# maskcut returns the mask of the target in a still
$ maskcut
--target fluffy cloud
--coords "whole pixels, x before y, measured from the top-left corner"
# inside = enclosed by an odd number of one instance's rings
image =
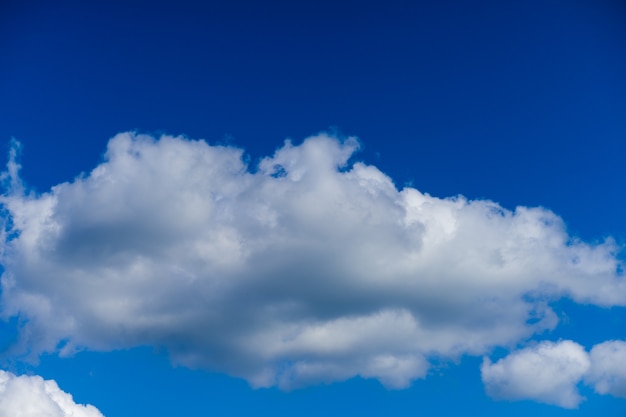
[[[493,364],[486,358],[481,368],[482,378],[488,394],[494,398],[518,400],[523,399],[530,399],[567,408],[576,408],[583,399],[579,394],[576,386],[588,370],[590,366],[590,360],[583,347],[571,341],[563,341],[556,343],[544,342],[536,346],[517,351]]]
[[[0,417],[104,417],[93,405],[82,405],[74,403],[72,396],[60,389],[54,380],[45,380],[39,376],[17,376],[11,373],[0,370]]]
[[[626,285],[612,241],[592,245],[569,238],[561,219],[546,209],[519,207],[511,212],[490,201],[469,201],[461,197],[439,199],[412,188],[397,189],[389,177],[370,164],[348,162],[359,145],[355,139],[342,140],[321,134],[295,146],[289,142],[251,169],[242,161],[242,150],[167,136],[159,139],[125,132],[110,140],[104,161],[91,172],[38,195],[23,190],[14,160],[4,178],[9,190],[2,198],[6,228],[2,248],[2,315],[23,317],[22,353],[59,352],[64,355],[83,348],[105,350],[149,344],[166,348],[175,363],[221,371],[247,379],[252,385],[288,388],[355,377],[376,378],[389,387],[402,388],[426,374],[430,357],[452,358],[462,354],[483,355],[495,346],[508,346],[558,323],[547,302],[563,297],[603,306],[626,305]]]
[[[594,385],[595,391],[601,394],[610,394],[617,397],[626,398],[626,341],[616,341],[605,342],[595,346],[591,349],[590,356],[592,365],[590,371],[586,377],[587,382]]]
[[[582,380],[593,386],[596,392],[626,398],[626,341],[609,341],[594,346],[588,354],[581,345],[567,340],[556,342],[545,342],[514,352],[493,364],[488,358],[484,360],[481,369],[482,378],[488,394],[494,398],[514,400],[530,399],[567,408],[576,408],[584,399],[579,393],[577,386]]]

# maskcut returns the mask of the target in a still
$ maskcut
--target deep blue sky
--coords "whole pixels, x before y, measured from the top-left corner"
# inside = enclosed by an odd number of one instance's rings
[[[518,205],[544,206],[562,216],[573,234],[591,242],[611,235],[623,244],[626,240],[624,181],[626,174],[626,7],[622,1],[482,1],[402,2],[312,1],[144,2],[4,1],[0,5],[0,141],[6,150],[12,136],[23,143],[23,178],[39,192],[90,170],[100,161],[109,138],[122,131],[177,134],[245,148],[252,165],[291,137],[296,142],[325,129],[359,137],[362,149],[355,158],[377,166],[400,186],[407,184],[438,197],[457,195],[494,200],[511,209]],[[373,415],[594,415],[622,416],[625,401],[596,395],[576,412],[529,402],[494,402],[484,395],[479,372],[480,358],[468,358],[422,381],[403,391],[388,391],[374,381],[352,381],[287,393],[276,390],[251,390],[243,380],[170,366],[164,355],[143,348],[127,352],[79,354],[73,358],[45,357],[34,372],[55,380],[78,401],[96,405],[106,416],[164,415]],[[610,338],[624,337],[624,311],[565,305],[571,319],[583,327],[562,326],[547,338],[570,337],[588,346]]]

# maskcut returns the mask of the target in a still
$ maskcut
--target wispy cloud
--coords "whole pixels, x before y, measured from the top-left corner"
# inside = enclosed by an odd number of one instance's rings
[[[413,188],[397,189],[390,178],[372,165],[348,162],[359,146],[355,138],[339,139],[321,134],[295,146],[289,142],[251,169],[242,160],[242,150],[169,136],[157,138],[123,132],[109,142],[105,160],[91,172],[41,194],[29,193],[18,180],[15,160],[6,175],[9,188],[2,200],[7,229],[2,247],[2,315],[24,317],[21,344],[24,354],[57,351],[65,355],[82,348],[105,350],[150,344],[167,348],[176,363],[221,371],[247,379],[254,386],[293,387],[360,376],[377,379],[389,387],[401,388],[426,375],[430,359],[486,354],[495,346],[511,346],[539,332],[556,327],[558,320],[548,302],[564,297],[601,306],[626,305],[626,285],[612,240],[592,245],[569,237],[560,218],[546,209],[519,207],[510,212],[492,201],[432,197]]]
[[[7,417],[104,417],[94,406],[76,404],[71,395],[61,390],[54,380],[45,380],[39,376],[17,376],[11,373],[0,370],[0,416]]]

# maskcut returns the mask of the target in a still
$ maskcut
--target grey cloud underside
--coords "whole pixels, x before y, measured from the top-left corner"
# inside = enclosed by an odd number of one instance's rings
[[[560,218],[546,209],[519,207],[511,212],[490,201],[468,201],[461,197],[439,199],[410,188],[399,189],[376,167],[348,161],[358,147],[356,140],[317,135],[296,146],[288,142],[251,171],[242,161],[242,150],[174,137],[153,138],[124,132],[111,140],[104,161],[90,173],[38,195],[22,192],[14,161],[6,177],[13,184],[2,199],[7,226],[2,253],[2,312],[5,317],[19,315],[26,319],[22,343],[31,354],[60,349],[62,355],[83,348],[106,350],[149,344],[167,348],[176,363],[218,370],[245,378],[255,386],[277,385],[287,388],[357,376],[376,378],[389,387],[404,387],[427,372],[429,358],[485,353],[494,346],[509,346],[535,333],[556,326],[558,320],[546,302],[563,297],[603,306],[626,305],[626,285],[611,240],[593,246],[569,237]]]

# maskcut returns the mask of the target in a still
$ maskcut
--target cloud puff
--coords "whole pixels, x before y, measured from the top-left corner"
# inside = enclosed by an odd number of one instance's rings
[[[158,139],[124,132],[110,140],[104,161],[91,172],[41,194],[27,193],[19,180],[16,161],[11,162],[5,180],[9,189],[2,198],[6,228],[2,246],[2,315],[22,317],[21,346],[24,354],[52,351],[68,354],[83,348],[106,350],[149,344],[166,348],[176,363],[194,367],[204,367],[245,378],[255,386],[293,387],[354,377],[376,378],[389,387],[402,388],[426,374],[430,358],[453,358],[463,354],[482,355],[495,346],[508,346],[558,323],[547,302],[563,297],[603,306],[626,305],[626,286],[612,241],[591,245],[569,237],[560,218],[546,209],[519,207],[511,212],[490,201],[469,201],[461,197],[439,199],[412,188],[397,189],[390,178],[372,165],[348,162],[359,146],[355,138],[339,139],[320,134],[294,146],[289,142],[252,168],[242,162],[243,150],[168,136]]]
[[[576,408],[584,399],[578,392],[577,385],[582,381],[593,386],[596,392],[626,398],[626,341],[608,341],[594,346],[588,354],[581,345],[567,340],[556,342],[543,342],[537,345],[516,351],[494,363],[486,358],[481,367],[481,374],[487,393],[494,398],[514,400],[530,399],[567,408]]]
[[[590,355],[592,366],[586,378],[587,383],[593,384],[596,392],[602,394],[610,394],[617,397],[626,398],[626,342],[614,340],[602,343],[595,346],[590,350]]]
[[[45,380],[39,376],[17,376],[11,373],[0,370],[0,417],[104,417],[93,405],[82,405],[74,403],[72,396],[60,389],[54,380]]]
[[[590,360],[583,347],[571,341],[562,341],[557,343],[543,342],[536,346],[514,352],[493,364],[486,358],[481,367],[481,374],[488,394],[494,398],[515,400],[530,399],[567,408],[576,408],[584,398],[580,396],[576,386],[588,370],[590,366]]]

